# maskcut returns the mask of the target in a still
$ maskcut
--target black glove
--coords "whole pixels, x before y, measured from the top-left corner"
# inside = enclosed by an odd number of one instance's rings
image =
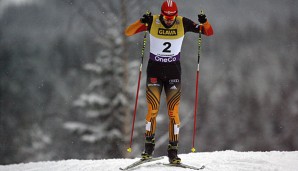
[[[141,17],[143,18],[140,18],[141,23],[145,23],[143,24],[149,23],[149,22],[151,15],[152,17],[151,12],[145,14]]]
[[[206,15],[204,14],[199,14],[198,17],[198,21],[202,24],[204,24],[207,20]]]

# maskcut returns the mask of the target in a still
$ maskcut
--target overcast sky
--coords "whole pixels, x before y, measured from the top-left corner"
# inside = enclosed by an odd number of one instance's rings
[[[2,15],[4,10],[11,5],[20,5],[35,2],[33,1],[38,2],[35,0],[0,0],[0,18],[1,16]]]

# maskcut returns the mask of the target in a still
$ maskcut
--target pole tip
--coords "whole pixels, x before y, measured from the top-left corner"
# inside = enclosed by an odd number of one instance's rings
[[[193,147],[191,150],[193,153],[197,150]]]
[[[133,151],[131,150],[133,149],[129,148],[128,147],[127,152],[131,153]]]

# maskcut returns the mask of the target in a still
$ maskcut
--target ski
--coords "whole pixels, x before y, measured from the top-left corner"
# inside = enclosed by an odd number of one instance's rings
[[[145,163],[151,162],[163,159],[163,157],[157,157],[155,158],[145,159],[141,159],[131,164],[124,168],[118,168],[121,170],[128,170],[136,167]]]
[[[166,166],[177,167],[185,168],[195,170],[201,170],[205,168],[205,166],[204,165],[200,167],[197,167],[181,163],[177,164],[165,163],[158,163]]]

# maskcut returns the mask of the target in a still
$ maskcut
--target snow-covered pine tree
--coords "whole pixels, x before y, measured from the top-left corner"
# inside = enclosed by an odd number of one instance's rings
[[[128,51],[128,43],[123,33],[124,27],[127,27],[127,10],[130,5],[137,5],[136,1],[108,1],[104,3],[94,0],[89,3],[83,3],[78,1],[76,5],[78,12],[97,34],[96,40],[100,45],[100,49],[97,57],[94,63],[87,64],[83,67],[92,75],[90,84],[86,89],[74,103],[79,116],[76,121],[69,121],[64,124],[64,127],[79,136],[81,141],[90,144],[91,148],[84,152],[89,158],[98,157],[123,157],[127,154],[125,150],[129,141],[129,135],[131,127],[131,121],[133,105],[137,83],[139,62],[137,50],[134,54],[130,53],[131,57],[129,60]],[[98,17],[98,11],[102,11]],[[92,13],[92,8],[96,11]],[[121,17],[118,16],[120,10]]]

